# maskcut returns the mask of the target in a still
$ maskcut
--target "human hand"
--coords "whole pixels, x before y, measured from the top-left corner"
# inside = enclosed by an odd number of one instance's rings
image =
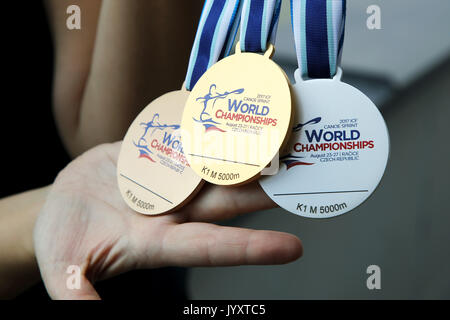
[[[95,282],[133,269],[156,268],[167,266],[222,266],[260,264],[283,264],[299,258],[303,252],[299,238],[289,234],[272,231],[261,231],[231,227],[218,226],[209,222],[231,218],[240,214],[275,207],[274,203],[267,197],[256,182],[244,186],[231,188],[211,185],[205,185],[201,191],[188,205],[171,214],[156,216],[147,216],[136,213],[125,204],[119,192],[116,176],[116,166],[121,142],[99,146],[82,155],[67,166],[58,176],[40,213],[34,229],[34,247],[41,274],[49,294],[53,299],[100,299],[93,286]],[[66,281],[69,276],[66,271],[71,264],[81,267],[81,289],[71,290],[67,288]]]

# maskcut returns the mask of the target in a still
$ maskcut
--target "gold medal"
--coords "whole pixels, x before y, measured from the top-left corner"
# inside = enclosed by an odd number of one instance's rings
[[[136,211],[148,215],[154,215],[173,211],[185,204],[200,190],[203,182],[190,167],[185,156],[179,130],[182,112],[189,93],[186,89],[168,93],[155,100],[142,111],[131,125],[123,141],[119,157],[117,173],[120,192],[123,198],[130,207]]]
[[[206,181],[221,185],[234,185],[246,183],[257,177],[262,170],[269,164],[279,150],[287,134],[291,117],[291,98],[289,85],[286,75],[278,65],[271,60],[275,48],[271,44],[264,55],[253,53],[241,52],[237,43],[237,53],[222,60],[209,69],[198,81],[188,98],[181,123],[182,139],[186,156],[193,170]]]

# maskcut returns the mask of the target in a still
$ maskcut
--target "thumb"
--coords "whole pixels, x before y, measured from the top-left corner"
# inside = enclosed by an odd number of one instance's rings
[[[62,272],[52,272],[52,274],[48,274],[42,275],[43,280],[48,293],[52,299],[57,300],[100,300],[100,297],[91,283],[82,272],[80,267],[74,265],[69,267]]]

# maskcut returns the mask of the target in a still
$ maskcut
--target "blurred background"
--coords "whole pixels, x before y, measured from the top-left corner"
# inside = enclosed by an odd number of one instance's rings
[[[324,220],[311,220],[277,209],[249,214],[225,223],[229,225],[291,232],[303,240],[304,256],[296,262],[283,266],[274,266],[211,268],[195,268],[187,270],[168,268],[150,272],[137,271],[100,283],[98,289],[103,298],[141,299],[188,296],[195,299],[450,299],[450,153],[449,149],[450,95],[450,0],[348,0],[347,26],[343,57],[344,81],[360,89],[377,104],[384,116],[390,132],[391,154],[386,173],[378,189],[369,200],[357,209],[340,217]],[[3,139],[0,166],[5,169],[0,186],[0,197],[52,183],[55,176],[70,160],[58,137],[51,110],[51,92],[53,65],[53,49],[42,1],[27,2],[26,9],[22,1],[7,1],[3,6],[4,16],[0,20],[3,32],[3,78],[7,80],[2,87],[3,98],[0,134]],[[277,38],[275,59],[292,79],[296,64],[294,46],[290,23],[289,1],[285,0]],[[378,265],[381,269],[381,290],[368,290],[366,285],[368,265]],[[381,30],[369,30],[366,25],[368,6],[374,4],[381,8]],[[44,287],[39,284],[18,298],[23,299],[48,299]],[[12,132],[8,123],[16,125]]]
[[[201,299],[450,299],[450,161],[449,141],[450,113],[450,0],[347,0],[347,25],[342,66],[344,73],[344,81],[358,88],[372,99],[383,113],[389,129],[391,142],[391,154],[386,173],[377,190],[363,205],[351,212],[333,219],[313,220],[297,216],[280,209],[276,209],[243,216],[227,223],[235,226],[286,231],[295,234],[303,241],[304,255],[299,261],[284,266],[231,267],[214,269],[194,268],[188,274],[188,289],[191,297]],[[292,79],[296,64],[290,20],[289,0],[284,2],[277,39],[275,59]],[[366,25],[368,6],[378,4],[381,10],[381,30],[369,30]],[[381,290],[367,290],[368,265],[378,265],[381,269]]]

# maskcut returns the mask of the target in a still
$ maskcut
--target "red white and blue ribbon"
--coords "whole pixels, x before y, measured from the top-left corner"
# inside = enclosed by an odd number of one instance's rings
[[[187,73],[185,83],[187,90],[191,90],[203,74],[214,64],[219,60],[229,55],[231,49],[235,39],[237,30],[239,24],[240,4],[240,0],[206,0],[204,5],[191,54]]]
[[[281,5],[281,0],[243,0],[241,22],[240,48],[242,52],[265,52],[267,49],[269,44],[274,43],[277,29]]]
[[[344,39],[345,29],[346,7],[346,0],[291,0],[291,14],[297,57],[301,75],[303,79],[332,78],[336,73],[340,63]]]

